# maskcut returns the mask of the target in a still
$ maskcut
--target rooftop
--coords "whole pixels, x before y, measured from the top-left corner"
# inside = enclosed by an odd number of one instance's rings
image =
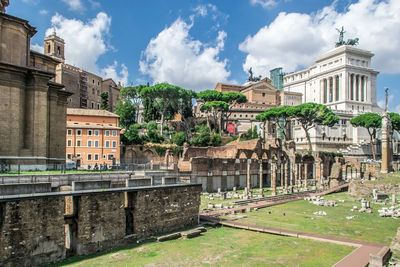
[[[114,117],[119,118],[119,116],[118,115],[113,113],[106,110],[85,109],[77,108],[67,108],[67,115],[74,115],[79,116],[77,115],[88,116],[93,116],[110,117]]]

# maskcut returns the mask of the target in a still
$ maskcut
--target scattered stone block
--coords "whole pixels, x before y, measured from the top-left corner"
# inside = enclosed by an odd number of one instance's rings
[[[157,237],[157,241],[160,242],[176,239],[181,237],[181,233],[179,232],[175,232],[177,233],[174,233]]]
[[[207,229],[203,226],[201,226],[194,229],[195,230],[200,230],[202,232],[207,232]]]
[[[193,229],[194,230],[184,231],[186,232],[181,232],[181,235],[183,239],[186,239],[196,237],[200,235],[202,231],[201,230]]]

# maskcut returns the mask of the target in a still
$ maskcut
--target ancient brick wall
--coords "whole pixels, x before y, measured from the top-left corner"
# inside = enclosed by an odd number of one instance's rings
[[[41,197],[36,199],[0,202],[0,266],[37,266],[60,261],[71,255],[82,255],[110,249],[120,245],[126,244],[136,238],[144,238],[198,224],[201,185],[188,185],[186,186],[175,186],[140,189],[136,191],[101,192],[79,195],[62,195],[51,198]]]
[[[372,196],[372,193],[373,189],[377,189],[378,191],[383,192],[387,194],[395,194],[399,196],[400,194],[400,184],[382,183],[371,183],[365,182],[363,183],[359,180],[354,180],[350,182],[348,191],[350,195],[357,196]]]
[[[174,187],[166,188],[161,190],[157,189],[141,190],[137,192],[136,201],[131,202],[134,206],[133,211],[133,232],[141,238],[161,233],[173,231],[183,227],[194,225],[198,224],[198,216],[199,212],[201,185],[195,185],[197,186]]]
[[[15,201],[0,203],[0,266],[32,266],[51,263],[59,261],[65,257],[64,240],[64,222],[63,211],[64,203],[63,198],[42,198],[40,199]]]
[[[126,224],[124,205],[124,193],[113,193],[109,194],[105,194],[87,195],[79,197],[77,207],[77,223],[78,227],[77,238],[76,254],[80,255],[92,253],[110,248],[116,246],[120,240],[124,239],[125,233],[125,222]]]

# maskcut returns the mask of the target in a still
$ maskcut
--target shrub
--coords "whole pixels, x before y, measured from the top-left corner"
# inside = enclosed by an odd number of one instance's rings
[[[172,143],[173,143],[179,146],[182,146],[186,140],[186,136],[185,136],[184,132],[177,132],[177,134],[176,132],[172,138]]]
[[[217,146],[221,144],[222,140],[221,136],[218,134],[213,134],[212,138],[211,136],[210,145],[213,146]]]

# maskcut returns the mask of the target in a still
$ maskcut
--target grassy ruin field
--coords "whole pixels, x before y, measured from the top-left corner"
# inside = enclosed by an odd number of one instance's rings
[[[208,266],[212,265],[225,266],[331,266],[355,249],[350,247],[289,237],[278,236],[224,227],[210,228],[199,237],[185,240],[181,239],[163,242],[151,242],[118,249],[108,253],[84,257],[74,257],[56,266],[143,266]]]
[[[354,205],[360,208],[360,201],[344,192],[325,196],[326,200],[336,200],[339,206],[337,207],[323,207],[312,204],[304,200],[297,201],[257,210],[245,214],[247,217],[237,221],[263,226],[267,226],[325,235],[334,236],[389,245],[395,235],[400,224],[400,220],[388,217],[379,217],[377,210],[384,206],[371,203],[372,214],[364,213],[360,213],[357,211],[350,211]],[[325,216],[313,215],[319,211],[324,211],[328,214]],[[346,219],[346,216],[356,216],[350,220]],[[337,200],[344,200],[343,204]]]
[[[221,203],[225,204],[229,206],[230,205],[229,203],[241,200],[242,199],[233,199],[233,198],[222,200],[218,197],[216,197],[213,199],[208,199],[205,197],[210,195],[204,194],[201,195],[201,199],[200,212],[202,209],[206,209],[208,207],[208,203],[216,204]],[[264,196],[269,196],[272,194],[272,190],[266,189],[265,187],[264,192]],[[238,194],[243,194],[243,189],[237,191]],[[258,189],[254,189],[253,192],[253,193],[257,195]]]

